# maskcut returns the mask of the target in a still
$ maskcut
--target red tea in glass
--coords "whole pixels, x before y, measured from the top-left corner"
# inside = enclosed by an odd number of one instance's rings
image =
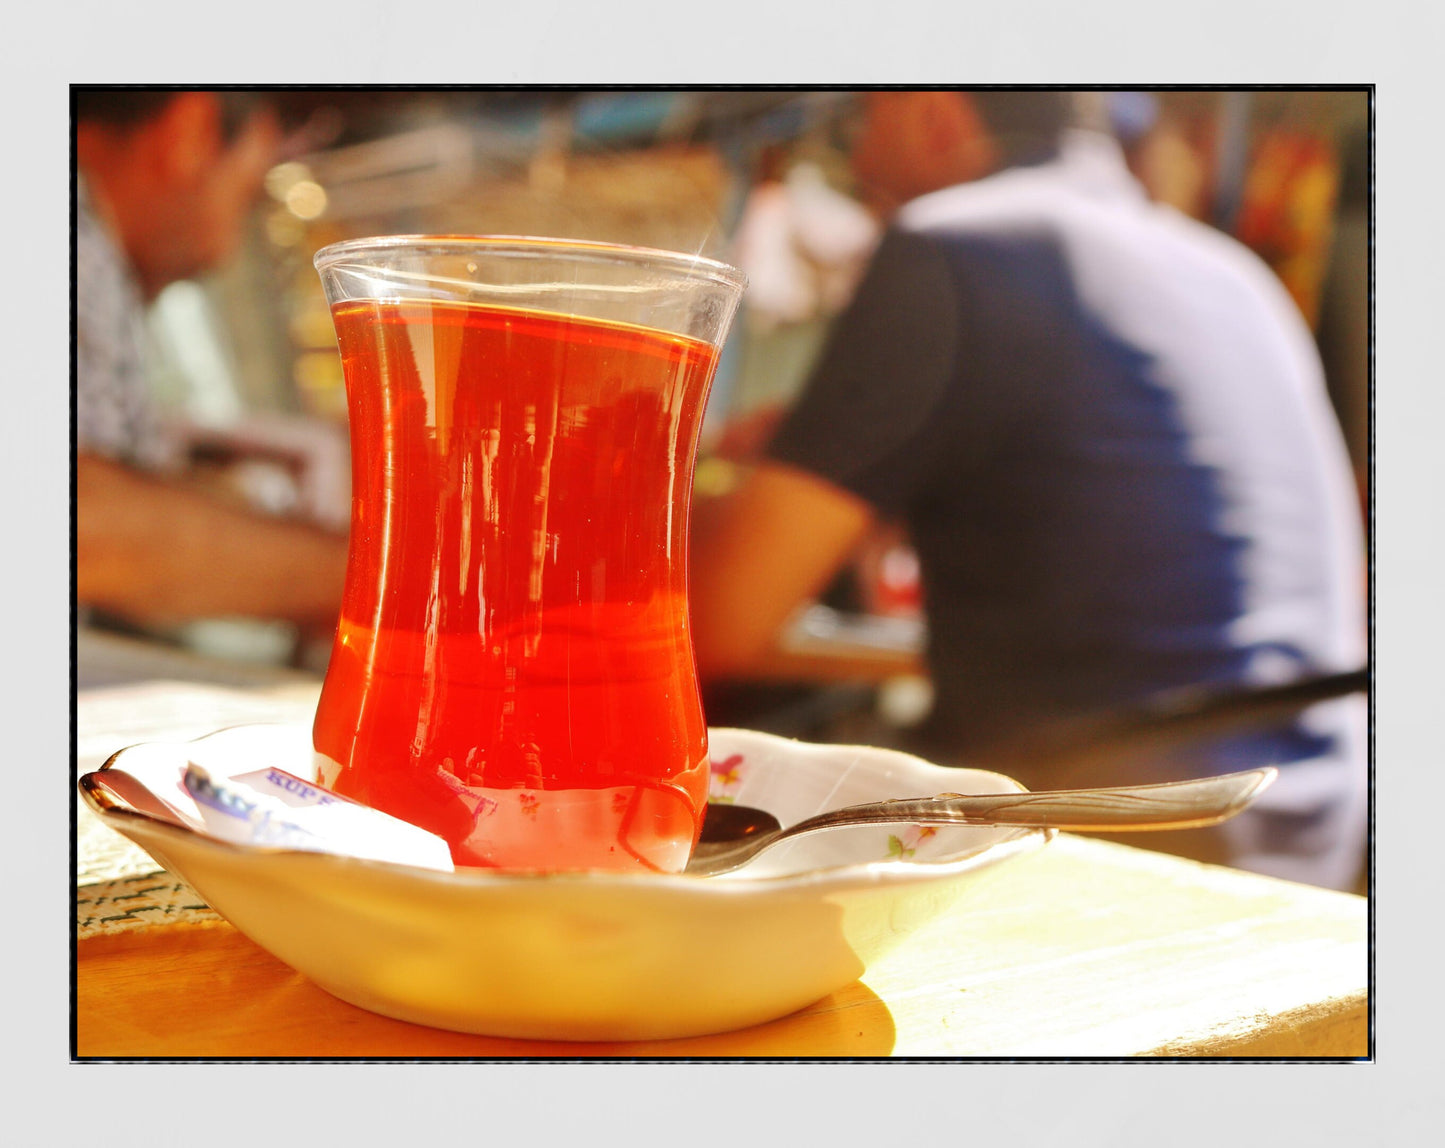
[[[350,559],[338,629],[313,730],[323,785],[445,837],[457,865],[542,870],[591,868],[675,872],[685,865],[706,807],[708,748],[688,629],[686,570],[688,511],[698,432],[722,337],[740,289],[735,273],[709,261],[622,248],[536,240],[360,240],[319,253],[345,372],[354,459]],[[674,302],[645,309],[643,317],[704,314],[708,329],[680,332],[626,320],[649,292]],[[694,281],[719,303],[678,307],[674,297]],[[661,261],[665,281],[631,288],[627,280]],[[516,261],[537,283],[513,281]],[[466,291],[448,280],[487,279]]]

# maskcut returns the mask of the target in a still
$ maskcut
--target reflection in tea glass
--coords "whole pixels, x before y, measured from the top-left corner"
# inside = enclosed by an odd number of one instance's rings
[[[599,869],[676,872],[685,866],[705,809],[709,752],[689,633],[686,593],[689,506],[696,449],[706,398],[744,282],[738,271],[704,258],[629,247],[532,238],[402,236],[339,242],[315,255],[337,333],[348,399],[353,483],[349,562],[339,623],[313,729],[323,785],[445,837],[456,865],[528,870]]]

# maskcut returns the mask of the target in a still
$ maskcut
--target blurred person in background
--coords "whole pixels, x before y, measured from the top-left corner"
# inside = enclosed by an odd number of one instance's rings
[[[287,621],[304,634],[323,636],[334,626],[344,578],[347,536],[309,523],[260,513],[188,485],[183,467],[152,406],[147,378],[144,314],[146,306],[169,284],[217,268],[235,252],[266,172],[278,159],[284,133],[276,110],[258,93],[237,92],[76,89],[73,96],[77,172],[75,241],[77,310],[75,319],[76,597],[86,614],[146,629],[202,618],[245,617]]]
[[[851,158],[861,194],[888,226],[859,287],[760,465],[696,529],[690,600],[699,668],[705,680],[746,680],[769,656],[787,619],[821,592],[878,520],[902,520],[920,559],[934,705],[928,719],[894,743],[937,761],[1000,769],[1033,789],[1160,780],[1278,764],[1282,775],[1252,810],[1216,828],[1130,838],[1131,842],[1324,886],[1353,887],[1364,853],[1367,800],[1366,706],[1359,696],[1313,707],[1288,726],[1152,755],[1145,770],[1032,771],[1028,751],[1043,735],[1184,687],[1244,687],[1357,668],[1366,660],[1361,524],[1347,459],[1309,331],[1289,296],[1263,263],[1234,240],[1147,198],[1109,135],[1077,129],[1071,93],[933,91],[868,92]]]

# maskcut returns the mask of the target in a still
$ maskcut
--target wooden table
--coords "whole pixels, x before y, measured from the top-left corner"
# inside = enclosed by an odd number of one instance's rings
[[[389,1057],[535,1058],[1118,1057],[1149,1056],[1363,1058],[1370,1055],[1367,901],[1363,898],[1194,863],[1141,849],[1066,834],[1037,854],[1014,862],[956,913],[934,921],[851,985],[786,1018],[736,1032],[686,1040],[616,1044],[530,1042],[451,1033],[383,1018],[332,998],[231,928],[185,887],[82,810],[77,908],[75,1054],[81,1058],[178,1057],[184,1058]],[[108,752],[135,741],[193,736],[236,721],[299,720],[314,703],[316,684],[292,682],[245,691],[166,682],[81,692],[77,700],[80,770],[94,769]]]

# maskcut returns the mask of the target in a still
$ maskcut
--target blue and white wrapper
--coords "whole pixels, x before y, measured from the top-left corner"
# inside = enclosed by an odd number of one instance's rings
[[[183,785],[195,804],[208,834],[231,843],[329,853],[449,872],[455,870],[444,839],[389,815],[360,804],[279,769],[269,768],[220,779],[192,761],[185,771]]]

